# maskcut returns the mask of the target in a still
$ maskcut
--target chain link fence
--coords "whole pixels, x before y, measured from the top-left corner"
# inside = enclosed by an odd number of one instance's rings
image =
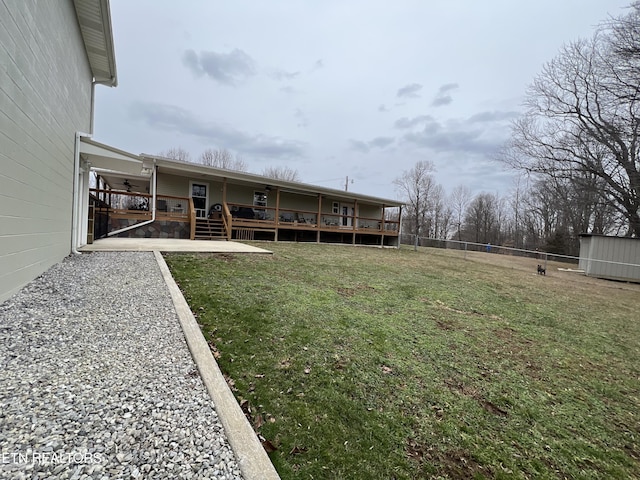
[[[534,269],[538,266],[546,272],[549,263],[552,262],[555,269],[578,273],[585,273],[585,269],[590,272],[592,263],[629,267],[626,270],[628,278],[618,278],[624,281],[639,282],[640,276],[640,264],[574,256],[565,255],[537,250],[531,250],[502,245],[464,241],[436,239],[407,234],[401,234],[400,242],[402,246],[416,249],[425,247],[455,251],[466,260],[468,253],[475,252],[491,254],[483,258],[489,262],[492,255],[501,256],[496,258],[495,263],[509,263],[509,257],[514,257],[513,264],[517,263],[514,258],[531,259],[531,265]],[[611,276],[595,274],[596,277],[617,279]],[[522,264],[522,260],[517,262]]]

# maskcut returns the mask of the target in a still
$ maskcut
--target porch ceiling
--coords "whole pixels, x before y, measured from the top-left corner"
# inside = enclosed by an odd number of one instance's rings
[[[131,192],[148,193],[150,192],[151,184],[150,179],[146,177],[106,172],[107,171],[98,171],[103,181],[113,189],[118,190],[126,190]]]
[[[120,176],[132,176],[150,178],[152,171],[152,163],[145,162],[139,157],[92,141],[86,138],[82,138],[80,144],[80,154],[82,159],[89,163],[92,168],[102,170],[106,172]]]

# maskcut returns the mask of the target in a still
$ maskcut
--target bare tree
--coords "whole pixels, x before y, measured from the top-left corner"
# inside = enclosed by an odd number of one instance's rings
[[[262,175],[270,178],[293,182],[301,182],[302,180],[300,175],[298,171],[287,166],[279,166],[275,167],[267,167],[263,169]]]
[[[465,237],[470,241],[484,243],[499,244],[501,239],[499,221],[501,216],[500,207],[500,198],[496,195],[483,192],[475,196],[467,208],[465,218]]]
[[[511,139],[501,159],[513,167],[542,174],[550,178],[567,179],[578,173],[598,178],[600,182],[591,185],[601,190],[597,194],[626,218],[629,235],[640,236],[640,83],[637,75],[640,70],[640,3],[635,3],[630,14],[613,20],[590,40],[576,41],[562,48],[559,55],[545,66],[528,91],[526,103],[528,107],[526,114],[514,124]]]
[[[579,254],[579,234],[586,232],[605,234],[617,234],[620,230],[619,217],[613,208],[600,196],[602,179],[585,172],[576,172],[570,177],[560,177],[538,176],[532,183],[527,194],[522,196],[522,211],[520,228],[529,248],[542,247],[548,251],[560,254],[575,255]]]
[[[191,157],[189,152],[181,147],[173,147],[159,153],[158,155],[163,157],[186,162],[192,162]]]
[[[462,241],[462,228],[466,210],[472,198],[471,191],[466,185],[457,185],[451,194],[449,200],[452,210],[452,216],[458,241]]]
[[[429,221],[429,229],[428,236],[431,238],[441,239],[443,240],[448,238],[449,231],[451,227],[452,211],[446,200],[446,196],[443,187],[438,184],[432,189],[431,196],[427,210],[427,214]]]
[[[198,161],[204,165],[228,170],[232,170],[245,172],[248,171],[248,167],[245,161],[237,155],[235,157],[226,149],[212,149],[210,148],[201,153]]]
[[[523,209],[523,198],[525,194],[525,178],[520,174],[515,180],[508,199],[508,203],[511,208],[512,214],[512,220],[510,232],[510,236],[513,242],[513,247],[520,248],[523,244],[523,231],[522,227]]]
[[[423,231],[428,232],[429,226],[428,215],[432,193],[437,185],[432,174],[435,170],[433,163],[429,161],[418,161],[410,170],[406,171],[398,178],[394,180],[394,184],[398,192],[405,202],[407,207],[404,217],[407,221],[409,232],[418,238]]]

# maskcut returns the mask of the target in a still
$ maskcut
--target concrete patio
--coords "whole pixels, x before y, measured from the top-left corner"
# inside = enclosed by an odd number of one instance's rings
[[[135,238],[127,238],[109,237],[97,240],[93,243],[84,246],[79,249],[82,252],[117,251],[149,251],[172,252],[228,253],[247,253],[272,254],[272,252],[264,249],[241,243],[232,241],[200,240],[176,239],[143,238],[139,239]]]

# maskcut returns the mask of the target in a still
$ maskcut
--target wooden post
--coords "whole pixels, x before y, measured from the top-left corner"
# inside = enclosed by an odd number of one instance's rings
[[[401,242],[402,228],[401,230],[402,222],[402,206],[399,207],[398,222],[398,232],[397,230],[398,236],[398,249],[400,248]]]
[[[280,218],[279,214],[280,204],[280,187],[276,187],[276,206],[274,222],[275,222],[275,228],[274,241],[278,242],[278,237]]]
[[[384,241],[385,221],[385,206],[383,203],[382,208],[381,228],[381,247],[384,246]]]
[[[353,236],[352,240],[352,244],[355,245],[356,243],[356,234],[357,218],[356,211],[357,213],[358,204],[357,200],[354,200],[354,205],[352,219]]]
[[[227,179],[225,176],[223,179],[223,180],[222,203],[225,204],[227,203]]]
[[[192,197],[189,197],[189,207],[190,229],[190,239],[193,240],[195,239],[196,221],[196,217],[194,205]]]
[[[320,233],[321,235],[320,228],[321,222],[322,202],[322,195],[318,193],[318,212],[316,220],[317,236],[317,243],[320,243]]]

